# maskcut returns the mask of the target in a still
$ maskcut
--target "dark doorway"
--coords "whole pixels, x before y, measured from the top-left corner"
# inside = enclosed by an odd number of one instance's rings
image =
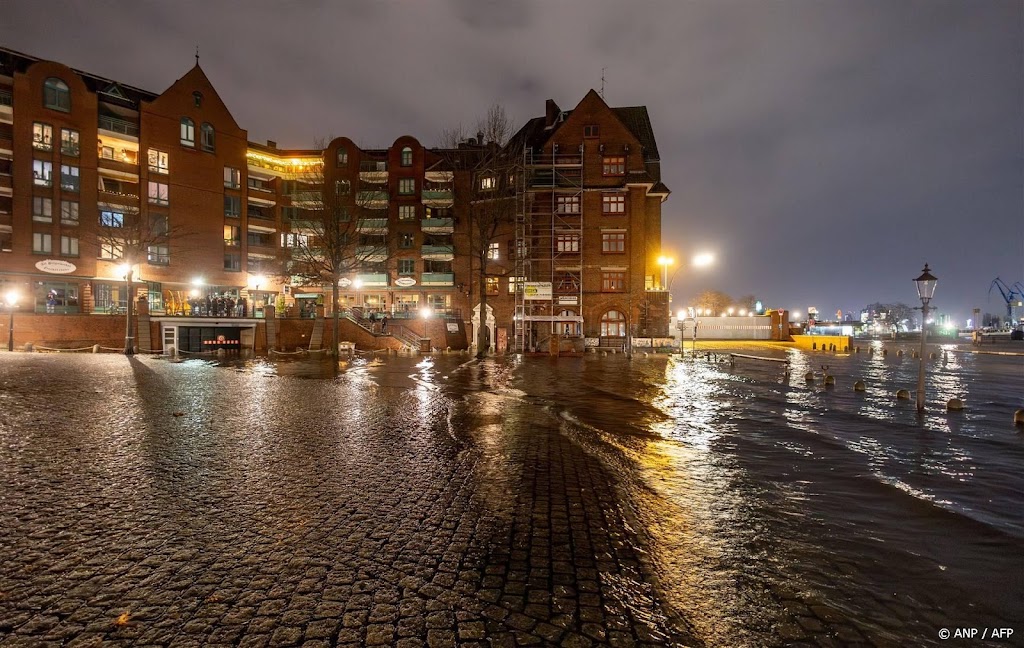
[[[182,351],[191,352],[215,351],[221,349],[238,351],[241,347],[241,329],[236,327],[180,327],[179,332],[179,346]]]

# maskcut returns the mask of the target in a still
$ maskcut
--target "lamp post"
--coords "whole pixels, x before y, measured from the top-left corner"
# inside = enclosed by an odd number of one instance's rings
[[[9,310],[9,333],[7,349],[9,352],[13,352],[14,348],[14,314],[18,299],[18,293],[12,290],[5,294],[5,302]]]
[[[925,367],[925,350],[929,304],[933,296],[937,282],[937,278],[931,274],[927,262],[922,273],[915,281],[918,295],[922,303],[922,318],[921,345],[919,357],[919,370],[917,390],[917,411],[920,413],[924,411]]]
[[[674,263],[674,259],[666,256],[660,256],[657,260],[657,264],[662,267],[662,281],[661,286],[662,290],[668,290],[669,286],[668,275],[668,267]]]
[[[132,282],[133,268],[131,264],[126,262],[117,266],[117,270],[118,274],[123,275],[125,283],[126,305],[126,330],[124,350],[124,354],[129,356],[134,354],[134,339],[132,321],[132,312],[133,308],[131,286]]]

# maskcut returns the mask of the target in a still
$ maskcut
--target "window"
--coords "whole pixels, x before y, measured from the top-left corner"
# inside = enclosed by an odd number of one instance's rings
[[[78,130],[68,129],[62,129],[61,134],[61,154],[71,156],[78,157],[80,152],[80,136]]]
[[[411,259],[400,259],[398,262],[398,274],[401,276],[409,276],[415,274],[415,260]]]
[[[601,317],[600,324],[600,335],[603,337],[624,337],[626,334],[626,324],[624,316],[619,311],[608,311]]]
[[[602,292],[621,292],[625,291],[625,271],[602,271]]]
[[[400,235],[399,246],[401,248],[410,248],[414,247],[415,242],[415,238],[413,234],[405,233]]]
[[[569,252],[576,253],[580,251],[580,237],[576,234],[558,234],[556,237],[556,251],[562,253]]]
[[[169,189],[167,184],[150,181],[148,187],[148,199],[150,203],[160,205],[169,205],[169,197],[168,193]]]
[[[621,215],[625,213],[625,195],[621,194],[604,194],[602,197],[602,212],[607,215]]]
[[[124,214],[119,212],[109,211],[100,211],[100,225],[104,227],[123,227],[124,223]]]
[[[169,246],[166,244],[156,244],[147,246],[147,263],[151,265],[169,265]]]
[[[416,218],[416,205],[400,205],[398,213],[399,217],[399,220],[412,220]]]
[[[238,218],[240,217],[241,209],[241,200],[239,196],[224,196],[224,206],[225,216],[229,217]]]
[[[100,258],[111,260],[121,259],[123,256],[123,245],[113,242],[102,242],[100,246]]]
[[[480,178],[480,190],[493,190],[496,186],[496,178],[491,176],[489,176]]]
[[[35,185],[44,186],[52,186],[52,163],[50,162],[39,160],[33,160],[33,176]]]
[[[80,187],[79,178],[79,169],[77,166],[67,165],[61,165],[61,189],[67,191],[78,192]]]
[[[79,240],[77,237],[61,236],[61,256],[71,256],[75,257],[79,256]]]
[[[62,201],[61,206],[61,224],[76,226],[79,224],[79,203],[76,201]]]
[[[517,286],[521,285],[525,281],[525,277],[510,276],[508,279],[508,293],[513,295],[516,291]]]
[[[241,230],[239,226],[225,225],[224,228],[224,245],[231,247],[239,246],[241,238],[240,234]]]
[[[247,243],[249,246],[262,247],[274,247],[273,235],[269,233],[257,232],[247,232]]]
[[[403,167],[407,167],[412,166],[413,160],[413,153],[411,147],[404,147],[401,151],[400,165]]]
[[[198,108],[202,106],[203,96],[201,92],[195,91],[193,92],[194,106]]]
[[[52,150],[52,125],[37,122],[33,122],[33,148],[46,151]]]
[[[584,128],[584,138],[595,138],[599,136],[599,125],[585,125]]]
[[[13,234],[9,232],[0,231],[0,252],[11,252],[13,249]]]
[[[347,166],[348,162],[348,153],[347,148],[341,147],[337,150],[336,162],[336,166],[340,168]]]
[[[211,124],[204,122],[201,126],[201,142],[202,150],[209,152],[213,152],[215,149],[215,132],[213,127]]]
[[[500,243],[489,243],[487,251],[487,260],[499,260],[500,256]]]
[[[61,79],[50,77],[44,83],[44,89],[43,98],[45,107],[65,112],[70,112],[71,106],[70,92],[68,86]]]
[[[351,193],[351,182],[347,180],[336,180],[335,183],[335,191],[337,196],[348,195]]]
[[[580,213],[580,195],[573,195],[563,196],[561,195],[556,197],[556,213],[572,214],[576,214]]]
[[[165,174],[169,173],[168,157],[168,153],[154,149],[148,149],[148,159],[149,171],[155,173]]]
[[[339,222],[350,222],[351,218],[349,211],[347,207],[336,207]]]
[[[240,170],[230,167],[224,167],[224,187],[229,188],[236,189],[240,188]]]
[[[308,245],[308,235],[296,233],[281,233],[281,247],[287,248],[304,247]]]
[[[165,214],[150,214],[150,229],[153,234],[159,236],[166,236],[169,231],[169,217]]]
[[[183,146],[194,147],[195,145],[195,130],[194,123],[190,118],[184,117],[180,119],[180,142]]]
[[[241,271],[241,255],[238,253],[226,253],[224,256],[224,269],[230,271]]]
[[[491,295],[497,295],[499,290],[499,278],[495,277],[486,277],[485,280],[486,294]]]
[[[52,199],[39,196],[33,196],[33,221],[50,223],[52,220]]]
[[[605,176],[621,176],[625,174],[625,156],[604,156],[603,161],[602,174]]]
[[[399,178],[398,193],[401,195],[410,195],[415,193],[415,178]]]
[[[33,233],[33,253],[50,253],[52,250],[52,238],[50,234],[39,233]]]
[[[122,181],[100,176],[99,179],[99,190],[107,193],[124,194],[128,193],[127,189],[128,189]]]
[[[626,232],[602,232],[602,252],[618,254],[625,253],[625,242]]]

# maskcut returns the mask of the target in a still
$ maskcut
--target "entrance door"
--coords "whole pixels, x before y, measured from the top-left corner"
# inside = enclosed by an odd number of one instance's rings
[[[176,332],[175,327],[168,326],[163,328],[163,344],[162,348],[164,354],[169,354],[172,347],[177,348],[176,337]]]

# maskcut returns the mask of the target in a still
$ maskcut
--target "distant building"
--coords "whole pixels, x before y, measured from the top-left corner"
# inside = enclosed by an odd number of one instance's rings
[[[655,262],[661,251],[661,205],[670,193],[660,178],[660,161],[651,123],[645,107],[611,108],[593,90],[570,112],[548,100],[544,116],[529,120],[509,143],[522,158],[514,178],[507,179],[519,206],[514,222],[506,223],[489,245],[486,279],[482,287],[468,247],[469,223],[479,192],[459,190],[490,179],[472,161],[488,143],[472,141],[454,150],[425,148],[413,137],[401,136],[387,149],[360,149],[351,138],[337,138],[322,149],[285,149],[273,142],[251,143],[198,64],[159,94],[6,49],[0,49],[0,294],[13,287],[26,296],[19,309],[49,316],[117,313],[128,300],[116,253],[99,238],[100,223],[110,226],[130,212],[188,230],[188,238],[152,245],[136,268],[132,297],[146,296],[152,314],[175,317],[198,295],[247,300],[248,316],[261,316],[266,305],[285,306],[279,316],[304,314],[308,298],[331,312],[329,287],[296,285],[281,269],[304,230],[308,170],[322,164],[323,185],[350,206],[361,238],[384,241],[386,254],[371,258],[345,283],[340,306],[407,318],[428,305],[437,316],[460,322],[464,331],[487,325],[492,346],[510,350],[546,349],[553,333],[595,346],[619,346],[628,336],[663,337],[668,335],[668,299]],[[487,313],[479,313],[480,290],[487,291]]]

